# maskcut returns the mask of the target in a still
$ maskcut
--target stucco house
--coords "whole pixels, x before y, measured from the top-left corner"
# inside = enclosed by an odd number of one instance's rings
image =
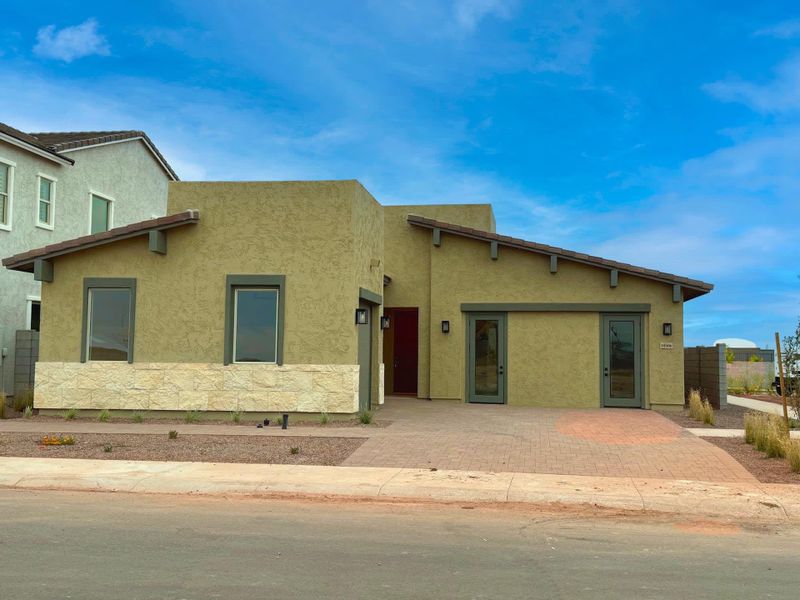
[[[136,131],[26,133],[0,122],[0,254],[5,256],[165,214],[168,182],[179,178],[145,133]],[[21,273],[3,269],[0,273],[0,348],[5,350],[0,358],[0,389],[10,395],[28,384],[29,372],[15,373],[15,340],[20,329],[38,331],[40,318],[40,283]]]
[[[42,281],[43,310],[35,406],[48,412],[66,408],[153,411],[155,415],[188,410],[213,411],[351,413],[380,405],[385,394],[465,402],[554,407],[629,407],[679,409],[683,404],[683,303],[713,289],[704,282],[497,234],[490,205],[381,206],[358,181],[318,181],[314,182],[170,183],[167,216],[4,258],[3,265]]]

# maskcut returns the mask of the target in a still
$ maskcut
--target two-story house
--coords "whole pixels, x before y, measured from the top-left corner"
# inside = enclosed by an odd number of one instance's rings
[[[139,131],[25,133],[0,122],[0,254],[4,256],[94,233],[165,214],[168,182],[179,180],[176,174],[146,134]],[[22,372],[15,387],[15,341],[19,330],[38,330],[40,314],[40,284],[24,274],[2,269],[0,275],[0,389],[8,395],[26,385],[27,374]]]

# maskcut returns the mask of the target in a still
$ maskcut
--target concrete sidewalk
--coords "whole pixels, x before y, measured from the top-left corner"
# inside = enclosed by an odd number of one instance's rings
[[[728,429],[706,428],[687,428],[687,431],[699,437],[711,437],[734,438],[743,438],[745,434],[744,429]],[[800,430],[792,430],[790,433],[790,437],[794,439],[800,439]]]
[[[730,404],[758,411],[783,416],[783,405],[775,403],[741,397],[731,395],[727,395],[727,402]],[[793,417],[793,412],[790,407],[788,407],[789,417]]]
[[[523,473],[499,473],[389,468],[161,462],[72,459],[0,458],[0,487],[13,489],[68,490],[171,494],[286,496],[290,495],[388,500],[397,499],[420,501],[484,503],[520,503],[554,508],[605,509],[638,513],[677,513],[683,516],[712,517],[777,522],[800,522],[800,486],[750,483],[714,483],[682,480],[554,475]]]

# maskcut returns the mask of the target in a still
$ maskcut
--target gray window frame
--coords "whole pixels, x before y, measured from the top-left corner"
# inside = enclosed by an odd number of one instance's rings
[[[278,295],[278,302],[276,332],[276,363],[246,363],[250,364],[270,364],[283,365],[283,357],[284,327],[286,302],[285,287],[285,275],[242,275],[228,274],[226,278],[224,350],[223,365],[238,364],[233,362],[234,352],[233,344],[234,334],[235,289],[277,289]]]
[[[83,285],[83,313],[81,347],[81,363],[89,362],[88,358],[89,304],[89,294],[91,289],[125,289],[129,290],[131,298],[129,313],[130,332],[129,339],[128,363],[134,363],[134,348],[136,293],[136,278],[84,278]]]

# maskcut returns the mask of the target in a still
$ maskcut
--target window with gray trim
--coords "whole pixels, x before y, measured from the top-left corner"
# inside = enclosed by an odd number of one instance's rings
[[[135,319],[135,280],[118,278],[98,279],[84,279],[84,304],[82,362],[91,361],[133,361],[133,346]]]
[[[273,363],[277,362],[277,333],[279,292],[277,288],[240,288],[236,287],[234,293],[233,362],[258,362]]]
[[[224,363],[263,363],[282,364],[283,326],[285,277],[281,275],[227,275],[226,280],[226,307]]]

